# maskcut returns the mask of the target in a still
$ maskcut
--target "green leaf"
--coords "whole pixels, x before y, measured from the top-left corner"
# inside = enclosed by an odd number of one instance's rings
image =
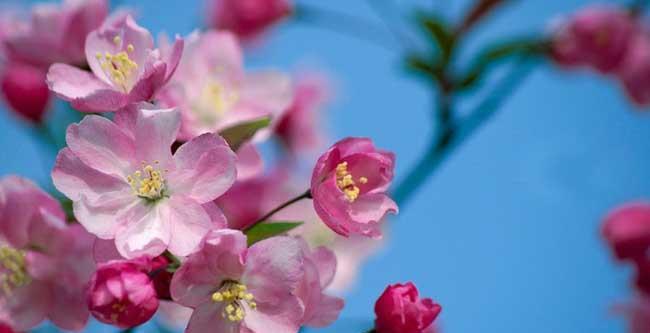
[[[260,223],[245,231],[248,238],[248,246],[265,239],[283,234],[303,224],[303,222],[282,221],[284,222],[266,222]]]
[[[239,124],[238,124],[223,130],[219,133],[228,143],[233,150],[236,151],[247,141],[251,139],[258,131],[269,126],[271,122],[271,117],[265,117]]]
[[[418,13],[418,20],[430,37],[435,41],[440,52],[441,59],[443,63],[447,63],[451,57],[454,48],[456,43],[456,38],[452,29],[443,19],[435,15],[428,14],[422,13]]]

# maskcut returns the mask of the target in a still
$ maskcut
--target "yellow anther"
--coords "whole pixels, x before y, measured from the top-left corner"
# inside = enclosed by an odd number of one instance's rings
[[[110,78],[113,83],[121,88],[126,92],[130,90],[134,83],[135,74],[138,67],[137,63],[131,60],[126,52],[124,51],[112,55],[110,52],[104,52],[103,58],[99,52],[95,55],[100,62],[100,65],[105,74]],[[117,45],[122,40],[117,35],[113,40],[118,42]],[[128,45],[127,50],[131,49],[132,45]]]
[[[113,43],[117,46],[119,46],[121,42],[121,37],[119,36],[115,36],[113,39]]]
[[[205,84],[204,84],[197,99],[193,102],[192,109],[207,123],[212,123],[221,118],[224,114],[228,113],[239,100],[239,95],[236,91],[216,80],[212,80]]]
[[[165,180],[161,172],[150,165],[144,165],[142,171],[138,170],[126,178],[127,182],[132,188],[135,194],[140,197],[152,200],[161,199],[165,194]]]
[[[254,301],[254,296],[250,293],[246,293],[246,286],[238,282],[232,281],[225,281],[220,290],[212,294],[212,300],[216,303],[224,302],[225,304],[222,313],[222,317],[234,322],[239,322],[243,320],[245,316],[245,310],[244,305],[248,305],[249,309],[256,309],[257,305]]]
[[[133,45],[131,44],[130,43],[127,47],[127,51],[130,53],[134,52],[135,49]]]
[[[4,294],[6,296],[11,294],[14,289],[24,286],[30,283],[31,279],[27,271],[27,264],[24,251],[19,250],[9,247],[0,247],[0,294]]]
[[[359,197],[360,193],[360,188],[356,184],[351,173],[347,170],[348,163],[344,161],[338,164],[335,171],[336,173],[336,180],[337,186],[344,194],[346,198],[349,202],[353,202]],[[369,180],[365,177],[359,177],[359,183],[366,184]]]

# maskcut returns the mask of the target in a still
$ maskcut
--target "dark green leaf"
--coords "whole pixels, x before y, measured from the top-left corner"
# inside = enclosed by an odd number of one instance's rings
[[[264,222],[258,224],[247,230],[245,232],[248,238],[248,242],[249,246],[255,243],[265,239],[283,234],[303,224],[303,222]]]
[[[260,130],[269,126],[271,122],[271,117],[264,117],[258,119],[236,125],[221,131],[219,134],[225,139],[233,150],[236,151],[240,148],[242,144],[249,140]]]
[[[440,52],[441,59],[443,63],[448,62],[451,57],[455,44],[455,37],[454,32],[449,25],[444,20],[437,16],[423,13],[418,13],[418,20],[430,37],[435,41],[437,48]]]

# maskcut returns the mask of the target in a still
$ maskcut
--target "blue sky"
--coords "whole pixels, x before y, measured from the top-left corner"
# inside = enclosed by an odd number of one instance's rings
[[[623,321],[608,314],[611,304],[628,299],[629,270],[613,263],[598,232],[603,214],[619,203],[650,196],[650,115],[628,103],[616,83],[586,72],[564,72],[542,63],[500,110],[496,116],[451,157],[392,222],[387,247],[364,266],[357,288],[348,295],[341,325],[323,332],[362,331],[349,325],[370,324],[373,302],[389,282],[414,281],[424,295],[431,296],[444,306],[439,320],[445,332],[581,332],[604,333],[624,332]],[[426,85],[403,70],[399,49],[388,50],[354,39],[304,25],[288,24],[279,27],[265,44],[255,50],[246,61],[252,67],[276,67],[291,70],[305,64],[329,71],[338,84],[338,99],[324,112],[333,140],[347,136],[370,136],[379,146],[397,152],[399,179],[425,148],[427,137],[431,134],[430,111],[433,107],[432,93]],[[590,1],[554,0],[550,1],[517,1],[503,9],[494,19],[478,28],[467,45],[470,50],[489,40],[524,33],[541,33],[550,18],[578,9]],[[27,127],[8,113],[1,112],[0,119],[1,174],[17,173],[47,183],[45,168],[53,159],[35,139]],[[136,1],[143,14],[139,22],[150,30],[186,34],[196,27],[200,18],[200,1]],[[457,17],[468,1],[403,1],[396,1],[406,13],[417,6],[441,10],[448,17]],[[365,1],[302,1],[306,3],[339,10],[379,22]]]

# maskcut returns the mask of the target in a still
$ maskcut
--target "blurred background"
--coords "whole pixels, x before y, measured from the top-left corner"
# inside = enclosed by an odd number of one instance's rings
[[[650,115],[630,104],[615,83],[587,72],[562,71],[543,61],[536,65],[533,72],[502,105],[496,115],[457,150],[401,211],[398,216],[390,220],[388,238],[383,249],[365,264],[354,288],[346,296],[346,305],[338,325],[318,332],[360,332],[371,325],[374,301],[388,283],[414,281],[422,294],[433,298],[444,307],[438,322],[442,332],[624,332],[624,321],[611,313],[612,305],[629,299],[628,270],[614,263],[599,233],[603,215],[614,206],[633,199],[650,197]],[[430,87],[406,71],[402,50],[381,47],[306,24],[287,22],[247,51],[247,67],[276,67],[289,71],[304,67],[315,68],[330,75],[335,86],[335,98],[323,111],[324,126],[329,129],[328,144],[348,135],[373,137],[378,146],[398,153],[397,177],[398,181],[423,152],[433,127],[431,115],[436,99]],[[467,42],[468,52],[486,40],[522,34],[543,34],[550,20],[594,2],[578,0],[512,1],[475,29]],[[49,174],[55,156],[36,137],[35,131],[4,108],[0,118],[0,174],[22,174],[51,189]],[[172,1],[142,0],[118,2],[140,11],[139,23],[153,32],[188,34],[203,24],[202,1]],[[415,8],[434,10],[451,20],[461,15],[471,1],[431,0],[395,1],[405,18],[411,17]],[[332,0],[328,1],[304,0],[296,2],[345,12],[382,25],[382,21],[365,1]],[[113,332],[112,328],[94,324],[91,332]],[[13,2],[22,5],[30,1]]]

